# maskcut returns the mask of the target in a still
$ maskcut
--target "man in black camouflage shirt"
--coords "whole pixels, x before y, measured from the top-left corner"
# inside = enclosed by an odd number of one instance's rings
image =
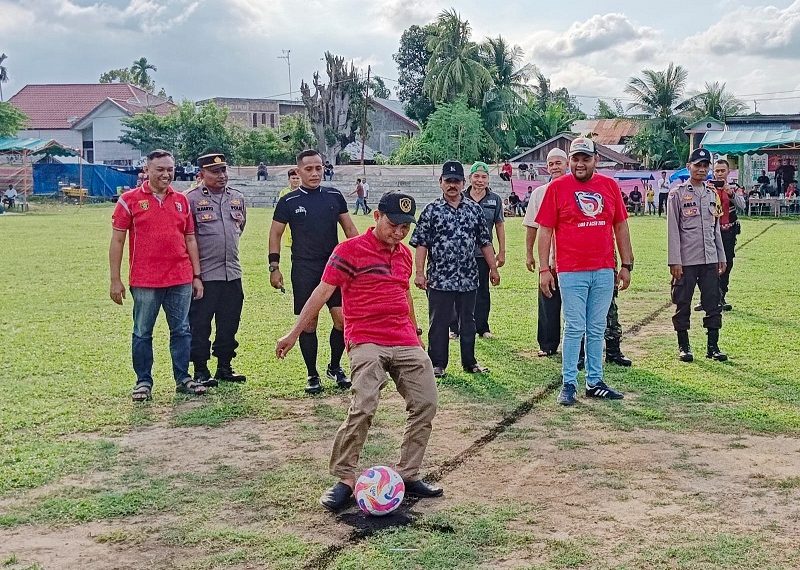
[[[474,313],[476,294],[479,283],[478,269],[474,252],[475,246],[479,247],[489,267],[490,282],[496,286],[500,281],[494,250],[481,206],[463,197],[464,171],[461,162],[450,161],[445,163],[439,181],[444,196],[426,206],[419,218],[409,245],[416,248],[415,261],[415,285],[428,293],[429,315],[428,352],[434,367],[435,377],[443,377],[448,363],[449,341],[448,329],[459,300],[461,329],[460,339],[461,361],[465,371],[472,373],[484,373],[489,371],[475,360],[475,326]]]

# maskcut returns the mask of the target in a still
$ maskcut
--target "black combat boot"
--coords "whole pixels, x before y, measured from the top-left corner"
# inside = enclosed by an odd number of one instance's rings
[[[688,331],[677,331],[678,344],[679,348],[679,359],[683,362],[693,362],[693,356],[690,345]]]
[[[707,333],[708,337],[707,342],[707,353],[705,357],[722,362],[728,359],[727,355],[720,350],[718,346],[719,334],[719,329],[708,329]]]
[[[246,376],[236,373],[233,369],[229,361],[226,362],[221,360],[219,360],[215,376],[216,379],[222,381],[242,383],[246,381]]]
[[[203,386],[210,387],[214,387],[218,385],[218,383],[216,379],[211,378],[211,374],[206,361],[193,361],[194,371],[194,382]]]
[[[632,366],[632,361],[621,352],[620,341],[618,340],[606,340],[606,362],[618,365],[619,366],[628,367]]]

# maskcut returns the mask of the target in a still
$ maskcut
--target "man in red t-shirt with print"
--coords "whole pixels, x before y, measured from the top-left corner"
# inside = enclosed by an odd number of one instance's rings
[[[155,150],[147,156],[146,171],[149,177],[142,185],[121,195],[112,216],[113,230],[109,252],[110,278],[110,298],[121,306],[126,292],[120,275],[121,263],[126,236],[130,233],[129,250],[130,269],[129,282],[133,305],[132,361],[137,380],[132,396],[134,401],[151,400],[153,355],[152,334],[158,314],[163,306],[170,332],[170,350],[177,392],[198,395],[206,393],[206,387],[194,382],[188,372],[191,342],[189,311],[192,298],[199,299],[203,297],[203,284],[200,278],[200,264],[193,218],[187,198],[171,187],[175,169],[174,157],[166,150]]]
[[[586,334],[586,397],[622,399],[624,395],[604,383],[602,366],[603,340],[607,316],[614,290],[614,271],[616,265],[614,243],[615,237],[621,263],[618,279],[620,291],[628,287],[633,266],[633,254],[627,222],[627,213],[619,187],[614,180],[595,172],[597,157],[595,145],[591,139],[580,137],[571,142],[569,154],[571,173],[551,182],[535,220],[539,225],[540,289],[548,298],[555,292],[555,284],[549,261],[552,240],[555,236],[556,260],[565,324],[562,345],[562,369],[563,385],[557,400],[562,405],[576,404],[578,364],[581,339]]]
[[[422,330],[417,326],[409,284],[413,265],[412,253],[402,242],[415,222],[415,202],[412,196],[392,191],[383,195],[374,213],[375,227],[336,246],[328,262],[319,285],[305,304],[292,331],[277,341],[276,355],[282,359],[294,345],[304,329],[314,318],[337,288],[341,290],[345,340],[351,365],[352,399],[347,418],[336,433],[330,461],[330,472],[340,480],[319,499],[323,507],[335,512],[349,504],[355,483],[357,463],[379,401],[380,389],[387,382],[386,373],[390,375],[406,402],[408,415],[397,471],[404,478],[407,493],[423,497],[441,496],[442,489],[419,479],[419,470],[430,435],[438,399],[433,367],[421,341]]]

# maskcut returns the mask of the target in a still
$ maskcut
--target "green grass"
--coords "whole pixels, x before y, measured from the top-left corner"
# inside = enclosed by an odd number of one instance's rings
[[[111,210],[108,206],[81,207],[41,207],[31,215],[0,218],[0,233],[13,237],[14,249],[25,254],[7,259],[0,274],[0,290],[7,291],[0,314],[0,339],[5,351],[0,375],[0,496],[11,501],[0,509],[0,526],[8,528],[24,524],[67,526],[98,520],[119,521],[119,527],[94,537],[101,545],[136,545],[155,539],[193,552],[184,567],[199,569],[246,565],[296,569],[324,547],[287,527],[318,511],[317,496],[330,483],[324,458],[302,456],[259,472],[241,472],[225,465],[221,448],[219,470],[209,475],[158,472],[158,465],[127,465],[114,436],[157,424],[176,428],[209,427],[224,430],[236,419],[274,420],[292,418],[304,394],[305,370],[297,348],[282,362],[274,357],[274,341],[294,323],[290,298],[269,288],[263,255],[271,210],[253,209],[241,246],[246,297],[236,368],[249,376],[246,385],[221,386],[201,401],[174,395],[165,322],[160,318],[155,333],[154,401],[145,405],[131,405],[129,393],[134,381],[130,363],[131,300],[119,308],[108,299],[107,253]],[[800,224],[782,220],[738,253],[729,298],[736,310],[725,314],[721,343],[732,359],[727,364],[705,361],[701,322],[695,312],[691,337],[698,360],[690,365],[677,362],[669,307],[637,339],[623,339],[623,349],[635,345],[634,369],[607,368],[607,381],[629,394],[623,402],[585,404],[571,410],[554,410],[554,395],[547,395],[531,413],[542,417],[536,429],[511,426],[499,441],[519,441],[524,452],[536,454],[536,439],[558,433],[553,442],[563,453],[593,453],[594,444],[583,439],[578,426],[587,418],[613,429],[633,430],[641,427],[677,431],[800,435],[800,385],[796,373],[796,339],[800,337],[800,268],[790,255]],[[518,217],[507,221],[508,253],[501,286],[493,290],[492,328],[497,338],[477,341],[477,356],[493,373],[471,376],[458,370],[457,345],[451,344],[451,372],[440,384],[440,409],[461,409],[477,439],[482,423],[491,423],[560,375],[558,359],[535,359],[536,275],[524,270],[524,235]],[[410,527],[385,531],[340,553],[331,568],[471,568],[530,547],[530,537],[518,530],[517,511],[504,505],[448,505],[442,513],[424,516]],[[632,551],[633,562],[621,568],[771,568],[773,549],[761,536],[732,534],[686,538],[664,547],[654,536]],[[664,220],[639,218],[630,221],[637,262],[632,288],[619,296],[620,317],[626,329],[668,302]],[[308,403],[309,415],[299,420],[286,446],[328,443],[347,410],[340,394],[330,391]],[[543,568],[608,568],[586,540],[536,539]],[[381,407],[363,453],[362,463],[395,461],[403,423],[402,411]],[[88,488],[69,485],[28,498],[25,492],[76,473],[107,471],[109,479]],[[800,486],[797,477],[756,479],[753,488],[794,496]],[[132,516],[171,514],[179,523],[143,530],[124,527]],[[596,480],[595,489],[625,490],[629,483],[610,471]],[[770,226],[772,220],[744,220],[742,243]],[[425,295],[413,290],[419,322],[427,322]],[[680,461],[668,468],[701,476],[703,467]],[[323,314],[320,339],[325,339],[331,323]],[[320,364],[328,358],[326,342],[320,342]],[[566,471],[582,468],[579,460],[565,464]],[[19,564],[9,556],[1,561],[16,570]],[[366,228],[366,217],[357,217],[358,226]]]

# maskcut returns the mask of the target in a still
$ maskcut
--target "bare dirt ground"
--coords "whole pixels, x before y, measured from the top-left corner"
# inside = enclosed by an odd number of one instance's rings
[[[667,544],[674,535],[761,535],[777,549],[796,553],[800,547],[800,440],[792,438],[673,432],[652,430],[614,431],[576,410],[570,423],[558,420],[565,411],[555,408],[551,395],[489,445],[440,481],[447,491],[444,499],[420,501],[413,509],[422,515],[463,503],[520,504],[530,513],[524,520],[514,521],[515,529],[530,536],[530,545],[485,566],[489,568],[519,568],[546,562],[541,545],[550,541],[591,540],[594,557],[603,561],[603,567],[631,563],[643,548]],[[125,466],[143,465],[148,474],[191,473],[202,475],[226,464],[248,479],[299,460],[325,466],[338,420],[315,409],[321,404],[344,410],[348,401],[343,397],[285,402],[288,416],[272,421],[235,420],[218,428],[174,428],[165,423],[132,431],[115,440],[121,449],[121,464],[109,471],[88,473],[2,501],[0,511],[70,487],[93,487],[114,479]],[[28,568],[35,563],[46,569],[92,568],[97,570],[181,567],[208,554],[203,545],[178,546],[162,538],[164,530],[182,522],[173,512],[64,526],[30,525],[0,531],[1,562],[12,552],[18,558],[8,569]],[[428,473],[460,453],[495,424],[484,405],[447,407],[438,414],[424,469]],[[352,528],[318,509],[309,509],[282,523],[282,528],[323,547],[346,542]],[[371,441],[400,441],[402,430],[403,402],[391,388],[385,394]],[[258,522],[260,514],[229,508],[213,515],[219,522],[241,527]],[[604,406],[605,402],[584,402],[577,407]],[[116,534],[126,537],[118,542],[107,538]]]

